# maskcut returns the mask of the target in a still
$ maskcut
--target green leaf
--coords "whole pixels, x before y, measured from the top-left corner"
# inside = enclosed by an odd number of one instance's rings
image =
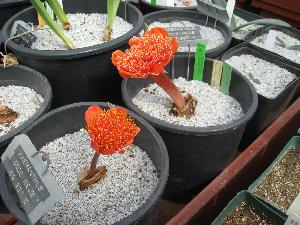
[[[113,25],[117,12],[118,8],[119,8],[120,0],[107,0],[107,10],[108,16],[107,25],[109,29],[112,29]]]
[[[253,75],[254,74],[248,73],[248,75],[249,79],[253,81],[254,83],[261,84],[260,80],[256,79]]]
[[[64,29],[69,30],[71,26],[70,27],[70,23],[66,15],[61,6],[57,0],[46,0],[46,1],[49,5],[50,6],[54,13],[62,24]]]
[[[74,45],[72,43],[68,38],[58,26],[56,23],[50,16],[45,8],[43,3],[39,0],[30,0],[31,3],[34,7],[38,13],[43,19],[48,26],[60,37],[69,49],[74,49]]]
[[[290,50],[298,50],[299,52],[300,48],[300,45],[292,45],[285,47]]]
[[[283,21],[276,19],[256,19],[258,20],[254,20],[246,23],[234,28],[233,29],[232,31],[234,32],[242,28],[253,24],[262,25],[271,25],[282,26],[289,27],[291,26],[287,23]]]
[[[276,39],[278,43],[277,44],[281,47],[286,48],[287,45],[285,43],[281,38],[277,37],[276,38]]]

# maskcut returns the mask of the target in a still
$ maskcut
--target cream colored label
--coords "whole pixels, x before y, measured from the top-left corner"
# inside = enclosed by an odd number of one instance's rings
[[[222,62],[215,60],[214,59],[213,66],[211,81],[211,86],[217,89],[219,89],[221,80],[222,70],[223,62]]]

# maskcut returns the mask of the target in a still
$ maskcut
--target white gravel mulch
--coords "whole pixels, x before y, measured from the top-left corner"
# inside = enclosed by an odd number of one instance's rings
[[[286,86],[298,77],[287,70],[280,67],[274,64],[259,58],[255,57],[252,55],[242,55],[240,56],[234,56],[226,60],[226,62],[233,66],[242,73],[242,75],[246,77],[254,86],[258,94],[259,94],[267,98],[272,99],[276,98],[281,92],[285,90]],[[235,63],[238,59],[239,63]]]
[[[112,224],[126,217],[134,212],[143,205],[153,192],[157,185],[159,180],[155,167],[145,151],[133,144],[129,145],[125,150],[125,154],[115,154],[107,156],[100,155],[98,162],[98,166],[105,165],[107,169],[107,174],[101,181],[82,191],[79,191],[79,176],[81,169],[89,166],[95,151],[90,146],[90,139],[85,128],[71,134],[68,134],[49,143],[41,149],[49,154],[51,162],[49,169],[62,189],[65,193],[65,197],[62,201],[57,203],[42,217],[41,222],[46,225],[69,225],[73,224],[80,225],[89,225]]]
[[[210,27],[203,26],[189,21],[174,21],[170,23],[168,23],[154,22],[150,24],[148,24],[149,28],[158,27],[166,28],[171,27],[187,27],[200,26],[200,32],[202,39],[206,45],[206,50],[209,50],[217,47],[221,45],[225,42],[225,39],[221,32],[216,29],[214,29]],[[176,52],[188,52],[188,47],[179,47]],[[195,52],[196,50],[196,44],[192,45],[191,43],[191,52]]]
[[[11,122],[9,126],[4,126],[0,125],[0,137],[8,133],[21,125],[29,119],[39,109],[41,105],[44,100],[42,96],[34,91],[34,90],[28,87],[9,85],[11,86],[0,86],[0,106],[6,106],[10,108],[15,112],[19,113],[18,117],[12,122]]]
[[[78,13],[74,14],[66,14],[71,24],[72,28],[68,31],[65,30],[63,31],[70,40],[74,44],[75,48],[80,48],[92,46],[103,43],[102,36],[103,38],[103,31],[106,24],[107,14],[95,14],[97,13],[87,14]],[[44,30],[39,30],[34,33],[38,38],[31,47],[32,49],[45,50],[65,50],[67,49],[65,45],[61,39],[50,29],[42,29]],[[125,34],[133,28],[132,24],[125,21],[121,18],[117,16],[114,23],[112,31],[111,39],[117,38]]]
[[[200,127],[218,126],[230,123],[242,117],[244,113],[239,103],[235,99],[228,95],[225,95],[218,90],[209,86],[208,84],[201,81],[188,81],[184,78],[181,77],[174,80],[174,82],[178,88],[186,94],[188,93],[197,98],[198,102],[195,112],[195,115],[188,119],[184,117],[176,117],[169,114],[171,107],[171,98],[156,84],[152,84],[147,87],[148,91],[147,92],[143,89],[132,99],[134,104],[138,106],[143,111],[154,118],[159,119],[172,124],[185,126]]]
[[[292,50],[282,47],[278,45],[278,41],[276,40],[272,49],[267,49],[278,54],[286,58],[299,64],[300,64],[300,50]],[[295,45],[300,45],[300,40],[299,40],[284,33],[280,31],[276,31],[278,32],[277,38],[278,37],[284,41],[288,46]],[[262,48],[265,48],[266,42],[265,44],[268,34],[269,33],[266,33],[254,39],[251,43],[258,46]]]

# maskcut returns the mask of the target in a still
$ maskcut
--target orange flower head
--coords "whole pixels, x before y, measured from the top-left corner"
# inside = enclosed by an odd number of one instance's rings
[[[120,50],[115,51],[112,55],[112,62],[117,68],[120,74],[124,78],[146,78],[150,75],[160,75],[164,70],[163,68],[168,65],[174,54],[175,54],[178,47],[178,43],[176,38],[170,38],[167,31],[164,28],[156,27],[146,31],[143,37],[134,37],[129,40],[130,49],[128,49],[124,52]]]
[[[94,105],[89,107],[85,113],[85,118],[87,126],[87,130],[91,139],[91,146],[97,153],[107,155],[113,154],[117,152],[120,153],[124,153],[124,147],[125,147],[132,143],[137,134],[139,133],[140,129],[134,122],[127,114],[127,110],[123,108],[115,108],[108,110],[104,110],[98,106]]]

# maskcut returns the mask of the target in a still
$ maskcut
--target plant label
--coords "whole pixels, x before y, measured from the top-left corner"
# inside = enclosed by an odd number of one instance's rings
[[[28,136],[23,134],[15,137],[1,157],[2,163],[18,196],[20,204],[20,208],[24,210],[32,224],[35,224],[42,216],[45,213],[57,202],[64,198],[64,194],[59,186],[49,171],[48,173],[46,164],[42,159],[41,154],[36,154],[38,153]]]
[[[168,32],[170,37],[177,37],[177,39],[179,43],[179,47],[188,47],[188,45],[193,46],[195,46],[199,41],[201,42],[207,42],[202,38],[201,33],[200,26],[193,26],[191,27],[167,27],[166,29]]]
[[[231,83],[232,67],[230,65],[225,62],[223,64],[222,73],[220,89],[220,91],[226,95],[230,94],[229,93],[230,83]]]
[[[222,21],[226,23],[230,20],[229,19],[226,9],[216,4],[212,3],[212,1],[206,0],[197,0],[197,10],[204,14],[212,17],[218,20]]]
[[[265,42],[265,47],[267,50],[271,50],[273,48],[276,38],[278,34],[278,31],[272,30],[270,30],[267,36],[267,38]]]
[[[195,58],[194,67],[193,80],[198,80],[202,81],[203,79],[204,64],[205,60],[206,48],[205,44],[199,43],[197,43],[196,48]]]
[[[236,0],[228,0],[226,7],[227,15],[228,13],[229,21],[227,22],[228,26],[231,22],[231,20],[233,13],[236,2]]]
[[[158,4],[157,3],[157,1],[155,0],[151,0],[151,4],[154,5]]]
[[[213,67],[211,79],[211,87],[215,88],[219,90],[220,86],[221,77],[222,73],[223,62],[215,60],[213,62]]]
[[[21,35],[18,37],[13,39],[16,43],[23,47],[30,48],[31,48],[32,44],[37,40],[37,36],[29,32],[27,31],[31,31],[32,29],[32,27],[28,24],[23,21],[18,20],[14,22],[11,32],[10,36],[13,37],[19,35]],[[28,32],[29,33],[25,33],[25,32]]]
[[[297,215],[300,219],[300,193],[299,193],[295,200],[294,200],[290,206],[287,211],[287,215],[293,215],[291,214]],[[300,225],[300,223],[298,224]]]
[[[289,215],[289,216],[284,225],[300,225],[300,217],[297,216],[293,214]]]
[[[46,1],[44,4],[44,5],[48,13],[52,19],[55,19],[55,16],[53,11],[50,6]]]

